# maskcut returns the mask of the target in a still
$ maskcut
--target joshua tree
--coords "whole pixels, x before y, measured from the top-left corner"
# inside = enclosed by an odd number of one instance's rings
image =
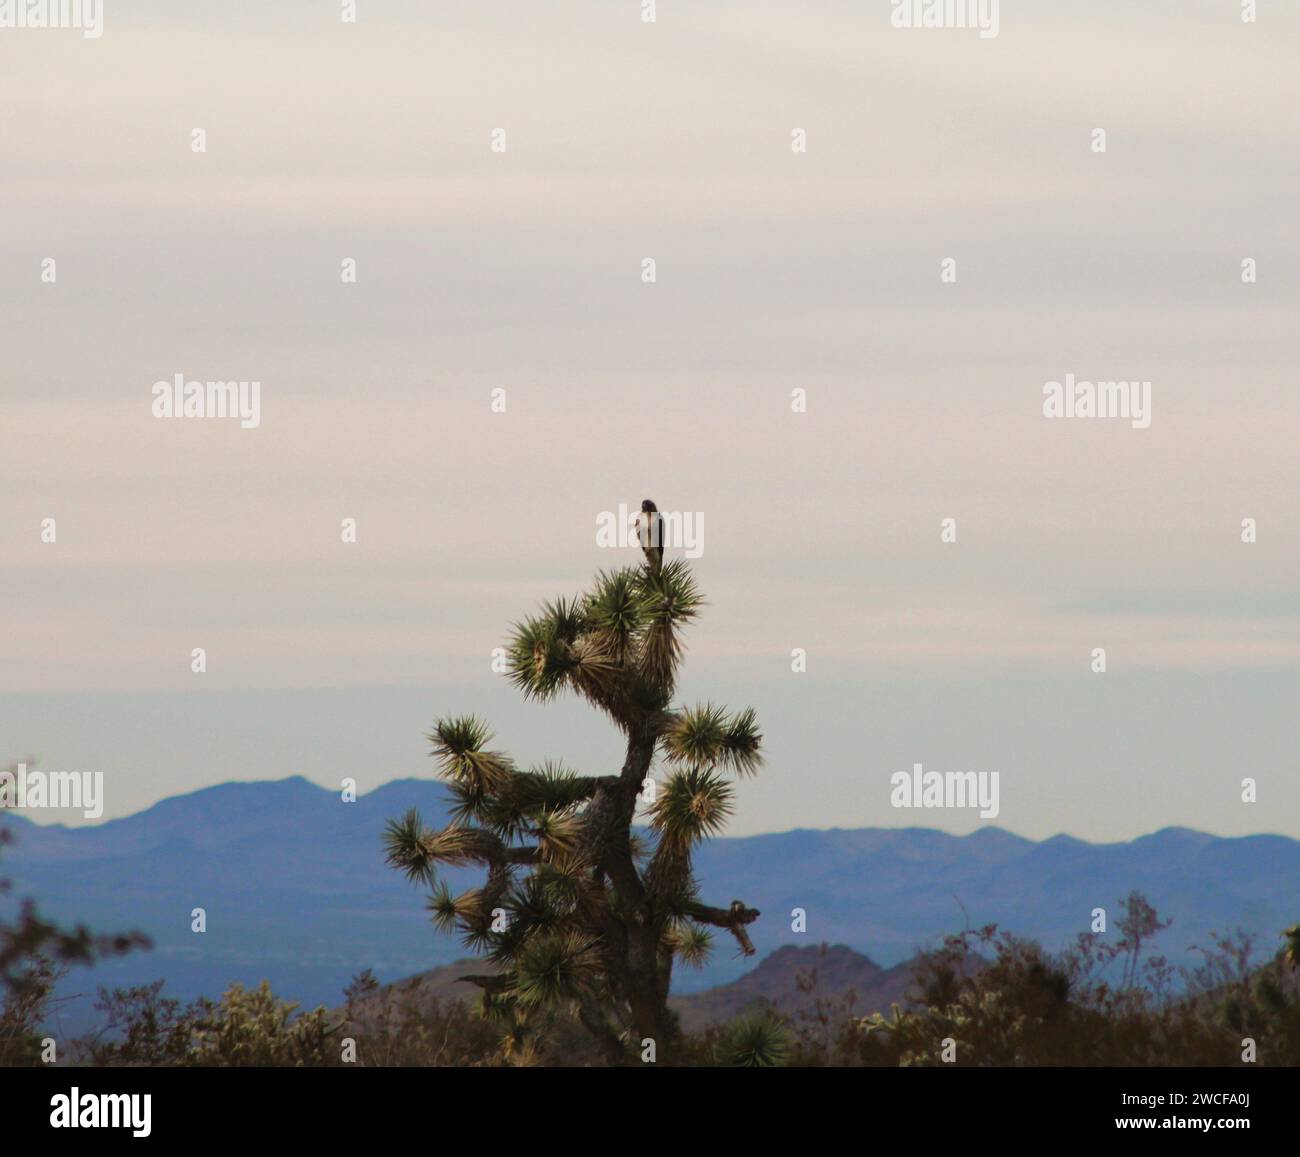
[[[434,890],[428,905],[438,928],[459,930],[465,942],[500,967],[496,974],[464,977],[484,989],[484,1008],[509,1020],[516,1052],[526,1048],[530,1015],[546,1006],[569,1006],[613,1063],[634,1055],[670,1059],[678,1032],[666,1002],[675,958],[698,967],[711,949],[710,926],[730,931],[746,956],[754,952],[746,929],[760,914],[739,900],[718,908],[700,901],[691,863],[694,845],[721,829],[731,809],[732,789],[724,774],[750,775],[760,766],[760,738],[752,708],[733,714],[712,705],[672,707],[675,677],[683,652],[681,631],[703,605],[688,568],[680,559],[657,570],[631,567],[599,575],[588,595],[545,603],[539,614],[515,626],[509,648],[509,674],[528,698],[546,702],[571,689],[607,715],[626,737],[626,757],[618,774],[586,777],[555,763],[520,771],[504,753],[491,750],[488,727],[474,717],[443,719],[429,737],[454,801],[451,825],[440,831],[426,829],[414,809],[387,827],[388,862]],[[486,882],[457,896],[434,876],[436,864],[484,866]],[[647,808],[649,839],[632,830],[639,799]],[[670,772],[664,784],[647,779],[657,753]]]

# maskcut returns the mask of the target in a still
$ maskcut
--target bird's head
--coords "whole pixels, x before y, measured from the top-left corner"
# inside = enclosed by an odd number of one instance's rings
[[[657,512],[657,508],[654,502],[649,499],[644,499],[641,504],[641,511],[644,513]]]

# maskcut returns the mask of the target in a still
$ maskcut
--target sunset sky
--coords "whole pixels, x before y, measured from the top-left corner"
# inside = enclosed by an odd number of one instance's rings
[[[1300,399],[1300,149],[1299,9],[1266,4],[1252,26],[1234,3],[1003,2],[999,35],[891,28],[889,2],[662,2],[648,25],[637,1],[362,3],[354,26],[331,3],[213,6],[197,20],[158,0],[110,0],[99,40],[72,31],[0,30],[0,764],[34,754],[46,770],[104,771],[109,818],[218,781],[303,775],[326,786],[432,774],[424,735],[438,714],[477,711],[521,762],[556,756],[595,774],[622,761],[617,734],[584,705],[530,706],[489,666],[510,625],[545,598],[580,591],[597,568],[638,563],[640,552],[597,547],[597,517],[645,498],[705,519],[697,577],[711,604],[692,633],[682,695],[758,709],[768,766],[738,791],[732,835],[797,827],[923,826],[963,832],[984,824],[974,812],[894,810],[888,778],[913,766],[1000,773],[1002,828],[1120,841],[1166,826],[1300,836]],[[1152,424],[1043,417],[1043,384],[1065,377],[1151,381]],[[152,384],[175,377],[261,382],[261,424],[152,417]],[[1240,802],[1246,776],[1259,780],[1259,803]],[[341,519],[357,519],[357,543],[340,541]]]

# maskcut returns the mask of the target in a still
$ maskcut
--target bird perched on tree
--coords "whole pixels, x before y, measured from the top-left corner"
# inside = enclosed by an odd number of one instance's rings
[[[657,572],[662,568],[663,550],[663,519],[652,500],[644,499],[641,505],[641,511],[636,520],[638,539],[652,572]]]

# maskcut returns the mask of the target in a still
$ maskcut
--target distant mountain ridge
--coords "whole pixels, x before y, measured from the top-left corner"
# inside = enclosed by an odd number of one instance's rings
[[[916,959],[883,970],[866,956],[842,945],[786,946],[773,952],[735,981],[696,993],[670,997],[670,1005],[679,1013],[684,1029],[695,1032],[712,1024],[725,1023],[751,1009],[770,1007],[798,1018],[802,1014],[813,1015],[820,1000],[837,1009],[849,1008],[856,1017],[889,1010],[892,1004],[906,1005],[914,987]],[[482,990],[460,979],[467,973],[494,973],[497,967],[482,960],[467,958],[386,985],[359,1002],[362,1008],[391,1002],[396,1008],[427,1010],[432,1003],[456,1000],[477,1005]]]
[[[695,1031],[711,1024],[724,1023],[755,1007],[767,1006],[795,1017],[814,1015],[819,1001],[835,1009],[851,1008],[852,1015],[865,1016],[873,1012],[888,1012],[893,1003],[905,1005],[914,988],[915,958],[884,970],[865,955],[843,945],[783,946],[762,959],[755,968],[732,982],[697,993],[676,996],[671,1000],[686,1030]]]
[[[169,993],[185,998],[267,978],[279,994],[310,1004],[336,1005],[349,978],[369,966],[382,982],[411,976],[464,955],[460,941],[434,932],[424,911],[424,894],[384,864],[380,840],[385,821],[415,806],[431,826],[447,822],[447,797],[441,784],[428,780],[394,780],[345,805],[337,793],[295,777],[276,781],[228,783],[166,800],[136,815],[81,829],[37,825],[12,812],[0,812],[16,838],[0,860],[0,874],[14,878],[16,898],[32,894],[49,914],[105,931],[137,927],[154,937],[156,949],[73,974],[75,991],[167,977]],[[737,897],[763,912],[751,931],[760,959],[781,948],[831,943],[868,954],[886,970],[966,925],[994,922],[1056,950],[1087,928],[1093,908],[1115,912],[1118,899],[1137,888],[1174,924],[1154,946],[1177,960],[1189,945],[1240,927],[1257,934],[1262,953],[1276,950],[1278,933],[1300,915],[1300,842],[1280,836],[1218,837],[1174,827],[1126,843],[1096,845],[1061,835],[1039,843],[989,826],[963,838],[922,828],[797,831],[707,841],[697,856],[697,875],[705,898],[722,905]],[[714,960],[701,974],[681,970],[677,991],[685,993],[736,980],[755,963],[735,956],[730,938],[718,935]],[[445,873],[454,889],[479,879],[471,869]],[[208,932],[191,933],[191,911],[205,908]],[[793,910],[805,912],[806,932],[792,932]]]

